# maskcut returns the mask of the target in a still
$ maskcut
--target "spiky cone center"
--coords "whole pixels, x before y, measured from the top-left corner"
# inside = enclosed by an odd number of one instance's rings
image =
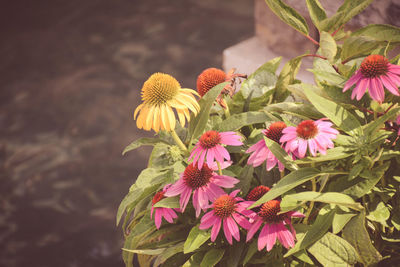
[[[246,200],[251,201],[255,201],[259,200],[262,196],[270,190],[270,188],[266,186],[262,185],[261,185],[254,188],[250,191],[246,197]]]
[[[179,93],[180,85],[178,81],[173,77],[167,74],[161,73],[155,73],[150,76],[148,80],[144,84],[142,90],[142,100],[146,103],[152,105],[161,105],[166,103],[171,100]]]
[[[280,201],[278,200],[270,200],[262,205],[258,214],[265,222],[270,224],[273,223],[277,223],[281,222],[284,218],[283,214],[278,215],[281,209],[280,208]]]
[[[225,72],[219,69],[215,68],[209,68],[205,70],[198,76],[197,81],[197,90],[201,97],[203,97],[210,89],[219,84],[223,82],[225,82],[227,77]]]
[[[152,205],[154,205],[158,202],[164,198],[164,193],[166,192],[162,191],[158,191],[160,192],[157,192],[154,196],[152,200]]]
[[[223,195],[221,196],[215,200],[213,204],[214,214],[222,219],[224,219],[232,215],[235,210],[236,206],[236,200],[232,197],[228,195]]]
[[[380,55],[371,55],[367,57],[366,57],[361,64],[361,67],[360,67],[362,75],[365,77],[372,78],[378,77],[384,75],[388,72],[389,62],[386,58]]]
[[[318,128],[314,121],[310,120],[304,120],[306,121],[302,121],[297,127],[296,130],[297,136],[305,140],[314,138],[318,133]]]
[[[282,131],[288,126],[283,122],[275,122],[270,125],[265,134],[268,138],[273,140],[278,143],[280,143],[280,141],[279,141],[283,134]]]
[[[220,143],[221,139],[219,132],[211,130],[206,132],[200,137],[199,141],[202,148],[207,149],[214,147],[218,144]]]
[[[195,189],[199,188],[208,184],[210,180],[213,175],[213,170],[209,168],[206,164],[203,164],[203,167],[199,170],[197,166],[197,164],[191,164],[186,167],[186,168],[183,174],[183,177],[185,184],[193,189]]]

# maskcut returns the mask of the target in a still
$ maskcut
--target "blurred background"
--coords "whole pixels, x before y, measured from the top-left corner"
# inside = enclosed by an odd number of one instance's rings
[[[133,111],[140,101],[140,90],[144,81],[154,72],[166,72],[177,78],[184,87],[195,88],[197,75],[206,67],[222,67],[222,50],[253,36],[253,0],[88,0],[84,1],[38,0],[34,1],[3,1],[0,13],[0,85],[0,266],[30,266],[34,267],[61,266],[75,267],[84,266],[124,266],[121,259],[122,235],[120,228],[115,226],[115,216],[119,204],[147,160],[149,149],[142,149],[122,157],[122,149],[135,139],[154,134],[138,130],[133,119]]]

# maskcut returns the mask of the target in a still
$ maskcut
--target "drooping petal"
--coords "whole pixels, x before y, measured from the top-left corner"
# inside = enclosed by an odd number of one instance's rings
[[[259,251],[263,249],[266,245],[269,239],[269,231],[268,231],[270,226],[269,224],[265,224],[261,231],[259,235],[258,242],[258,249]]]
[[[217,237],[220,230],[221,224],[221,219],[218,217],[217,216],[211,232],[211,241],[214,242],[216,238]]]
[[[279,223],[281,224],[276,224],[277,232],[277,236],[281,244],[287,249],[294,246],[294,238],[292,234],[283,224],[284,223]]]
[[[240,234],[239,229],[236,223],[232,218],[233,217],[227,217],[225,220],[228,227],[228,229],[232,236],[238,241],[240,240]]]
[[[254,235],[258,230],[263,222],[261,218],[257,218],[259,219],[256,219],[252,226],[249,230],[246,237],[246,242],[248,242]]]
[[[233,213],[232,215],[236,222],[243,228],[247,230],[249,230],[252,226],[252,225],[246,218],[241,215],[237,213]]]
[[[209,228],[214,225],[217,219],[218,218],[214,215],[214,211],[212,209],[211,211],[207,213],[201,218],[201,222],[199,228],[199,229],[204,230]]]
[[[268,233],[267,247],[267,251],[270,251],[272,249],[276,242],[277,235],[277,231],[276,224],[271,224],[268,230],[267,235]]]
[[[393,94],[399,96],[399,91],[397,87],[387,76],[383,75],[380,78],[383,83],[383,84],[386,88],[387,89]]]
[[[346,83],[343,89],[343,92],[347,91],[349,89],[355,84],[359,82],[359,81],[362,77],[361,72],[358,70]]]
[[[161,225],[162,217],[160,212],[159,209],[156,209],[155,212],[155,224],[157,229],[159,229]]]

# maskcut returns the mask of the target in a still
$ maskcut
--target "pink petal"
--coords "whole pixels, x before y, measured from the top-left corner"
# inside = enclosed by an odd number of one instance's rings
[[[207,165],[211,168],[212,168],[214,161],[214,151],[213,149],[209,149],[207,152]]]
[[[225,220],[228,227],[228,229],[232,236],[238,241],[240,240],[240,234],[239,229],[236,223],[232,218],[233,217],[227,217]]]
[[[179,180],[165,191],[164,195],[168,197],[176,196],[180,194],[188,188],[184,181],[182,177]]]
[[[200,229],[202,230],[210,228],[213,224],[214,225],[217,218],[214,214],[214,212],[213,210],[207,213],[201,218],[201,222],[199,228]]]
[[[291,232],[281,223],[276,225],[277,229],[277,236],[281,244],[287,249],[294,246],[294,238]]]
[[[393,94],[399,96],[399,91],[397,87],[387,76],[383,75],[380,78],[386,88]]]
[[[218,235],[220,229],[221,223],[221,219],[218,217],[217,216],[213,227],[211,233],[211,240],[213,243]]]
[[[206,157],[207,150],[203,150],[200,155],[198,161],[198,169],[201,170],[203,166],[205,159],[205,155]]]
[[[192,190],[188,187],[182,192],[180,199],[180,210],[181,208],[182,212],[184,212],[189,201]]]
[[[252,226],[252,225],[246,218],[241,215],[237,213],[233,213],[232,215],[236,222],[243,228],[247,230],[249,230]]]
[[[240,191],[240,189],[238,189],[233,191],[228,195],[231,197],[235,198],[236,196]]]
[[[198,196],[199,206],[201,209],[205,209],[205,208],[208,204],[208,197],[204,189],[202,188],[200,188],[196,191],[198,191]]]
[[[258,249],[259,251],[263,249],[266,245],[270,238],[268,232],[270,225],[266,224],[265,225],[262,229],[259,235],[258,242]]]
[[[357,83],[362,77],[361,72],[358,70],[346,83],[343,89],[343,93],[344,92],[351,88],[351,86]]]
[[[268,233],[267,231],[268,236],[267,245],[267,251],[270,251],[272,249],[276,242],[277,234],[276,224],[271,224]]]
[[[195,189],[193,193],[192,199],[193,205],[195,209],[196,218],[199,217],[201,210],[199,200],[199,189]]]
[[[214,184],[218,185],[225,188],[233,188],[235,184],[236,184],[241,181],[237,179],[229,176],[221,175],[215,175],[213,180]]]
[[[230,155],[228,151],[223,147],[221,145],[217,145],[215,148],[220,154],[221,155],[226,159],[229,161],[230,159]]]
[[[246,237],[246,242],[248,242],[254,235],[258,230],[263,222],[261,218],[258,219],[254,222],[252,226],[249,230]]]
[[[364,79],[361,79],[353,90],[353,92],[351,98],[354,99],[355,93],[357,96],[356,100],[360,100],[365,93],[365,92],[367,88],[369,79],[365,78],[362,78]]]
[[[301,140],[303,139],[299,140],[299,148],[298,146],[299,155],[301,158],[305,157],[305,156],[307,149],[307,141],[305,140]]]
[[[290,211],[286,213],[289,217],[300,217],[302,218],[306,216],[302,213],[295,211]]]
[[[228,243],[232,245],[232,233],[230,231],[227,221],[227,219],[226,219],[224,220],[223,221],[223,228],[225,236],[228,242]]]
[[[159,209],[156,209],[155,214],[155,224],[157,229],[159,229],[161,225],[162,217],[160,212]]]
[[[195,155],[200,151],[201,151],[201,148],[198,142],[193,149],[188,159],[188,161],[189,163],[191,159],[194,158]]]
[[[376,94],[378,98],[378,102],[380,102],[380,103],[384,101],[384,89],[381,80],[378,78],[372,78],[370,81],[370,87],[375,88]]]
[[[400,66],[395,65],[391,64],[390,63],[388,68],[389,72],[399,75],[400,75]]]
[[[224,158],[220,153],[220,151],[216,148],[218,147],[213,147],[215,148],[211,148],[209,149],[213,149],[215,159],[219,162],[221,163],[224,162]]]
[[[209,183],[207,192],[209,196],[213,196],[213,198],[211,199],[209,198],[210,201],[214,201],[216,199],[220,196],[226,194],[219,186],[213,183]]]

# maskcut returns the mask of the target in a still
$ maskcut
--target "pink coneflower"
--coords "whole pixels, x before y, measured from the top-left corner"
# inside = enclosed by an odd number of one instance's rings
[[[343,89],[344,92],[351,88],[355,83],[356,85],[350,98],[360,100],[365,93],[367,88],[371,97],[380,103],[384,101],[385,94],[384,91],[384,87],[394,95],[399,96],[398,86],[400,86],[400,66],[391,64],[386,58],[380,55],[371,55],[366,57],[361,64],[360,68],[346,83]]]
[[[275,156],[269,149],[266,145],[264,138],[255,144],[250,147],[245,153],[252,153],[248,160],[247,164],[252,165],[255,167],[260,166],[266,160],[266,170],[269,171],[278,164],[279,170],[283,171],[285,167]],[[281,144],[280,139],[282,136],[282,131],[288,126],[283,122],[275,122],[270,125],[268,129],[262,131],[265,136],[271,139],[280,144]]]
[[[280,200],[270,200],[262,205],[259,211],[255,217],[252,226],[247,233],[246,242],[250,240],[258,230],[263,223],[265,223],[259,235],[258,242],[258,250],[262,250],[265,246],[268,252],[271,250],[275,244],[277,238],[283,246],[287,249],[294,246],[294,242],[296,234],[294,229],[291,223],[291,217],[306,217],[301,213],[293,211],[281,214],[277,214],[280,212]],[[285,225],[289,225],[291,230],[289,231]]]
[[[162,219],[164,216],[164,219],[168,221],[170,223],[172,223],[174,219],[178,217],[174,210],[175,209],[170,208],[158,207],[154,208],[154,205],[158,202],[163,199],[166,191],[166,190],[172,185],[168,184],[160,191],[155,194],[152,200],[151,215],[150,213],[151,219],[154,211],[155,211],[155,224],[157,229],[159,229],[161,225]]]
[[[211,236],[211,241],[214,242],[220,230],[222,223],[225,236],[228,242],[232,245],[232,235],[238,242],[240,239],[240,234],[239,229],[237,225],[238,224],[246,230],[250,229],[252,225],[249,222],[244,216],[249,216],[253,214],[253,212],[249,210],[245,210],[254,202],[245,201],[241,198],[236,196],[240,190],[235,190],[229,194],[225,194],[216,199],[211,206],[212,210],[207,213],[201,218],[201,222],[199,228],[202,230],[210,228],[212,225]]]
[[[283,130],[283,135],[280,140],[281,144],[286,142],[285,151],[294,153],[300,158],[304,158],[308,147],[310,152],[315,157],[318,150],[322,154],[326,154],[327,148],[333,148],[334,146],[332,139],[335,139],[339,132],[335,129],[331,128],[332,124],[333,123],[325,121],[325,119],[321,119],[316,121],[308,120],[303,121],[296,127],[289,126]]]
[[[219,132],[212,130],[204,133],[200,138],[198,142],[195,146],[188,160],[191,161],[193,158],[193,164],[197,163],[199,169],[202,167],[204,162],[206,162],[208,166],[212,166],[215,158],[219,163],[223,163],[225,158],[228,162],[230,160],[230,156],[227,150],[221,144],[235,146],[239,146],[243,144],[240,140],[242,137],[234,132]]]
[[[206,210],[210,201],[213,201],[225,193],[221,188],[233,188],[235,184],[239,182],[239,180],[230,176],[220,175],[217,174],[204,163],[200,170],[192,163],[186,167],[185,171],[181,175],[180,179],[166,191],[165,196],[173,196],[180,195],[180,208],[183,213],[189,201],[191,194],[193,190],[193,198],[192,196],[193,205],[196,211],[196,217],[200,216],[201,209]]]

